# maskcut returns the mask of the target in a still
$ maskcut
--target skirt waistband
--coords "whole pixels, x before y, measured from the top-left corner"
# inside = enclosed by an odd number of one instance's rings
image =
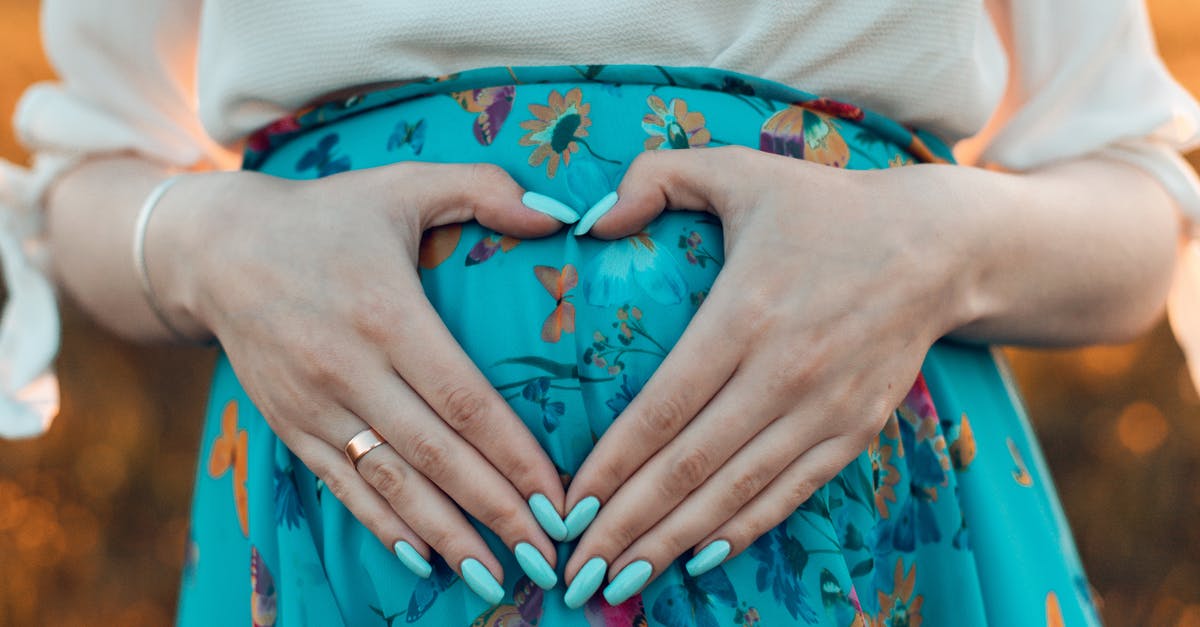
[[[723,94],[758,109],[778,112],[764,123],[759,142],[761,150],[846,167],[847,163],[838,163],[836,154],[817,158],[799,142],[812,144],[824,121],[834,119],[854,125],[859,131],[855,138],[866,142],[882,140],[901,147],[913,163],[953,163],[953,155],[947,145],[933,134],[907,127],[881,114],[844,102],[823,97],[773,81],[726,70],[703,67],[668,67],[649,65],[568,65],[560,66],[507,66],[475,69],[443,76],[416,79],[382,89],[370,89],[339,100],[309,107],[264,127],[249,137],[242,167],[257,171],[272,152],[297,137],[366,112],[431,95],[450,94],[465,109],[493,119],[504,119],[512,108],[511,89],[521,85],[552,84],[574,85],[597,84],[618,88],[623,85],[650,85]]]

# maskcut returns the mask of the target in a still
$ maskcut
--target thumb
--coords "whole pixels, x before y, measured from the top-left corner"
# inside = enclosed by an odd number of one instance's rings
[[[598,238],[613,239],[634,234],[643,229],[665,210],[704,211],[727,220],[734,208],[729,202],[735,187],[733,179],[748,166],[743,154],[753,150],[741,147],[722,147],[697,149],[645,151],[634,159],[617,189],[615,203],[602,201],[583,215],[576,230],[577,235],[588,233]]]
[[[409,187],[410,197],[420,222],[421,231],[447,224],[476,220],[485,227],[516,238],[538,238],[557,232],[565,224],[573,223],[579,218],[570,208],[544,196],[529,194],[503,169],[495,165],[482,163],[468,164],[409,163],[401,164],[403,184]]]

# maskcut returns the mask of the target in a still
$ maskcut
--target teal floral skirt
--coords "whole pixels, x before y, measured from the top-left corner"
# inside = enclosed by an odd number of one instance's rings
[[[631,600],[612,608],[598,595],[579,611],[565,608],[563,584],[545,592],[525,578],[508,548],[480,527],[505,569],[506,601],[492,608],[475,596],[439,557],[430,579],[417,578],[340,504],[272,432],[223,357],[216,368],[202,442],[178,620],[183,625],[353,625],[675,627],[814,625],[818,626],[1099,625],[1077,553],[1034,437],[1004,367],[989,348],[941,342],[934,346],[908,396],[868,448],[791,516],[725,565],[692,579],[678,562]],[[770,82],[714,69],[643,66],[566,66],[485,69],[415,82],[303,111],[251,137],[244,167],[286,178],[305,179],[408,160],[497,163],[527,189],[553,197],[582,212],[617,187],[630,161],[641,151],[691,149],[738,144],[840,168],[869,169],[952,160],[939,140],[862,109]],[[569,229],[538,240],[516,240],[468,222],[426,232],[419,270],[428,296],[462,346],[532,431],[566,479],[575,472],[594,444],[653,373],[704,300],[723,263],[722,225],[708,214],[666,212],[637,235],[614,241],[572,236]],[[560,546],[560,580],[569,545]]]

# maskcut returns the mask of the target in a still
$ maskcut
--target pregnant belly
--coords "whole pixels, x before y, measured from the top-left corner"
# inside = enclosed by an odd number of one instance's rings
[[[838,167],[875,168],[934,159],[925,142],[905,128],[847,105],[817,98],[784,86],[705,69],[580,67],[535,69],[558,82],[531,83],[514,80],[534,71],[526,68],[484,70],[413,84],[407,92],[351,98],[341,107],[324,106],[295,121],[275,125],[285,132],[254,137],[246,167],[289,178],[310,178],[404,161],[497,164],[526,189],[553,197],[581,213],[616,189],[629,163],[642,151],[740,144]],[[709,214],[669,211],[633,236],[614,241],[574,236],[568,227],[548,238],[518,241],[469,222],[426,232],[419,267],[428,297],[462,347],[519,414],[565,475],[573,473],[601,434],[651,376],[704,300],[724,260],[721,225]],[[621,82],[600,82],[610,70]]]
[[[444,227],[427,234],[422,249],[422,280],[428,297],[465,350],[528,425],[563,473],[573,473],[594,442],[648,379],[677,340],[711,287],[720,266],[721,230],[708,215],[680,212],[664,214],[637,235],[611,242],[571,235],[569,228],[549,238],[519,241],[492,232],[475,223]]]

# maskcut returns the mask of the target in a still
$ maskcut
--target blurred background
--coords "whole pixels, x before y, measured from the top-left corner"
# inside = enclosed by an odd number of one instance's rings
[[[112,338],[67,303],[62,353],[57,364],[63,391],[62,412],[48,436],[29,442],[0,442],[0,625],[165,625],[173,621],[200,425],[213,354],[202,350],[134,347]],[[1200,403],[1165,324],[1133,344],[1066,351],[1010,350],[1012,361],[1108,625],[1200,627]],[[35,0],[0,0],[0,157],[21,163],[27,157],[15,143],[8,119],[25,85],[53,76],[39,46]],[[1177,77],[1195,94],[1200,94],[1200,4],[1194,0],[1149,0],[1162,54]]]

